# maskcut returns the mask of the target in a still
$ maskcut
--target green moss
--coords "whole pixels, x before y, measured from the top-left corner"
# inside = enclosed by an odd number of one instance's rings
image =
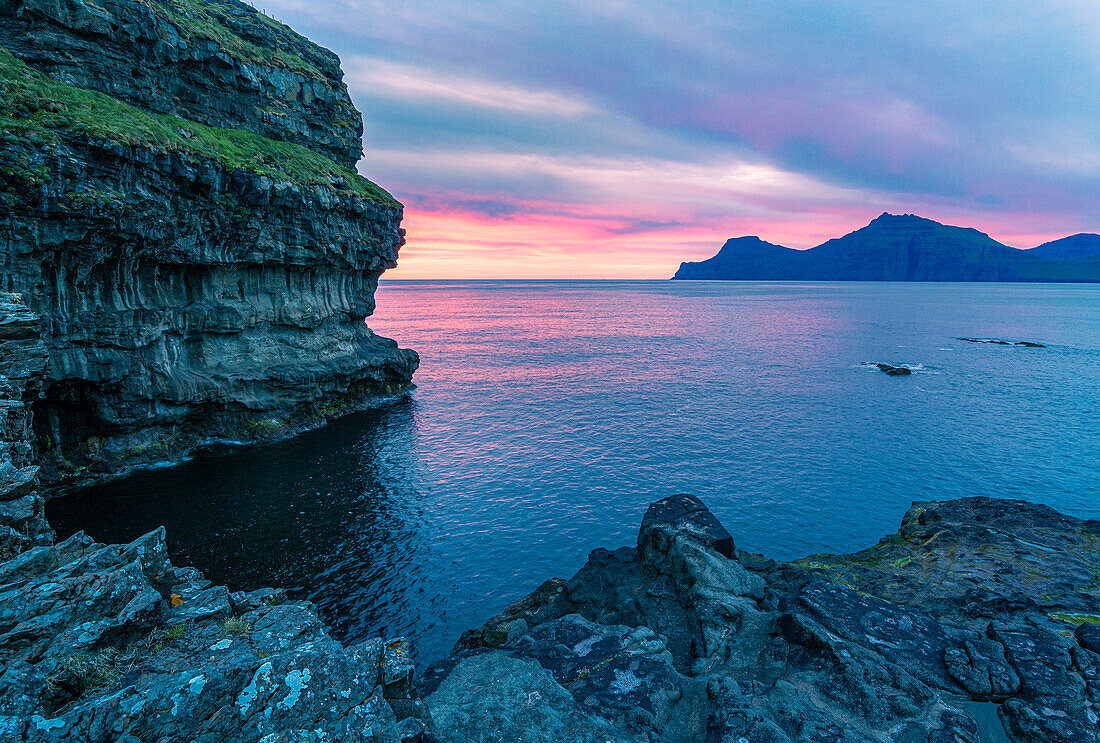
[[[285,429],[285,424],[275,419],[262,419],[250,421],[245,424],[245,429],[249,435],[256,437],[269,436],[277,434]]]
[[[1083,624],[1087,624],[1100,625],[1100,615],[1089,614],[1085,613],[1074,613],[1054,612],[1047,615],[1051,618],[1057,621],[1062,621],[1075,626]]]
[[[143,0],[147,6],[174,26],[187,39],[206,39],[214,42],[229,55],[245,63],[254,63],[281,67],[319,79],[325,79],[322,72],[297,54],[280,49],[257,45],[241,36],[224,23],[221,16],[214,12],[216,5],[204,0]],[[250,17],[273,29],[279,35],[298,35],[288,27],[261,13]]]
[[[0,50],[0,151],[10,151],[9,145],[27,142],[38,148],[56,144],[67,135],[85,135],[127,145],[141,145],[219,161],[229,172],[239,169],[304,186],[321,184],[384,206],[397,207],[401,206],[388,192],[356,173],[303,146],[270,139],[245,130],[209,127],[174,116],[149,113],[100,93],[65,85],[30,68],[4,49]],[[0,158],[0,170],[5,179],[16,178],[25,184],[42,185],[49,176],[40,169],[32,168],[24,156],[9,153]]]

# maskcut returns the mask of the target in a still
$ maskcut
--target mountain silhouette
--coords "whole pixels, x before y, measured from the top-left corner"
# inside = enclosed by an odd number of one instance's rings
[[[742,237],[729,240],[714,257],[700,262],[683,262],[673,279],[857,281],[1100,282],[1100,244],[1099,235],[1078,235],[1025,251],[1007,246],[972,228],[951,226],[910,214],[896,215],[885,213],[862,228],[808,250],[795,250],[763,241],[757,237]]]

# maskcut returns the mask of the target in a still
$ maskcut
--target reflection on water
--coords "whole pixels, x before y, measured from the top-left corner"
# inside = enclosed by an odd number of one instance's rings
[[[315,601],[343,639],[382,634],[409,634],[420,662],[445,655],[461,630],[480,623],[551,576],[570,576],[594,547],[630,544],[649,501],[678,491],[699,494],[718,514],[742,548],[784,558],[865,547],[893,530],[911,501],[977,495],[1028,498],[1085,517],[1100,513],[1100,287],[918,284],[749,284],[698,282],[383,282],[372,328],[422,353],[414,398],[384,411],[362,414],[289,442],[202,458],[179,468],[156,471],[51,504],[50,513],[61,534],[83,527],[99,540],[123,541],[164,523],[176,563],[195,564],[215,580],[240,588],[276,584]],[[960,342],[959,336],[1039,341],[1048,348],[1030,349]],[[912,377],[888,378],[866,361],[918,366]]]
[[[84,528],[101,541],[123,541],[165,524],[174,563],[199,565],[210,579],[238,590],[277,585],[316,603],[336,634],[346,639],[409,632],[411,617],[426,618],[443,609],[441,596],[426,573],[432,569],[421,501],[415,483],[414,402],[407,399],[387,409],[352,415],[323,430],[275,444],[202,455],[178,467],[141,473],[121,483],[98,487],[51,504],[51,517],[60,535]]]

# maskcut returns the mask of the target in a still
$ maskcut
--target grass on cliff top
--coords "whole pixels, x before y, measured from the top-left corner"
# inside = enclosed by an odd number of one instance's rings
[[[322,80],[326,80],[324,74],[312,64],[298,55],[278,48],[274,49],[258,45],[244,38],[225,24],[221,16],[214,11],[217,5],[207,0],[140,0],[147,6],[173,24],[186,39],[203,38],[215,42],[228,54],[244,62],[252,62],[283,67]],[[279,35],[299,36],[292,29],[258,11],[251,19],[268,26]]]
[[[369,201],[386,206],[401,206],[388,192],[360,175],[303,146],[270,139],[245,130],[210,127],[174,116],[154,114],[129,105],[103,94],[60,83],[30,68],[0,46],[0,147],[9,139],[28,141],[38,146],[57,143],[63,134],[86,135],[124,144],[151,146],[164,151],[175,151],[220,161],[229,171],[240,169],[301,185],[322,184],[345,193],[353,193]]]

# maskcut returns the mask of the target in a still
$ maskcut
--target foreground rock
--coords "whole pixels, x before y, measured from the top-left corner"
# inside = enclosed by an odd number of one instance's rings
[[[404,642],[375,640],[347,649],[331,638],[308,604],[288,601],[280,590],[234,593],[205,581],[196,570],[174,568],[167,559],[162,529],[127,545],[101,545],[80,533],[56,545],[35,547],[0,566],[0,655],[4,670],[0,680],[0,740],[13,741],[337,741],[419,741],[429,734],[431,720],[412,688],[412,667]]]
[[[1100,522],[1074,519],[1030,503],[979,498],[913,505],[897,534],[860,553],[781,563],[737,551],[730,535],[702,503],[687,495],[654,503],[643,521],[637,547],[593,551],[587,564],[569,581],[552,582],[478,631],[467,633],[453,656],[432,666],[420,681],[443,741],[531,740],[702,741],[709,743],[911,742],[944,743],[1088,743],[1097,741],[1100,695],[1100,635],[1092,626],[1100,621]]]

